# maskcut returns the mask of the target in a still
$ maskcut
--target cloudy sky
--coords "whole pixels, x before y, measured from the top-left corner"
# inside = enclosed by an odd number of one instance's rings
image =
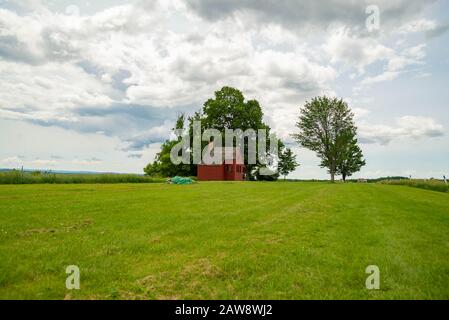
[[[354,110],[367,165],[356,177],[412,174],[415,178],[449,175],[449,81],[449,1],[403,0],[362,1],[350,0],[166,0],[128,1],[108,0],[90,1],[0,0],[0,168],[21,167],[39,169],[129,172],[141,173],[145,164],[152,160],[162,141],[169,137],[176,115],[182,112],[190,114],[201,108],[203,102],[224,85],[234,86],[242,90],[247,98],[259,100],[264,108],[266,122],[293,147],[302,165],[291,178],[326,178],[326,171],[317,167],[318,161],[312,153],[297,147],[288,135],[295,132],[295,122],[303,102],[317,95],[325,94],[343,97]],[[377,5],[380,11],[379,29],[369,31],[366,26],[367,5]]]

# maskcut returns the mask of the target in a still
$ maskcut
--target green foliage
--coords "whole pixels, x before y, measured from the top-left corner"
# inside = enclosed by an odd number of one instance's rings
[[[49,173],[23,172],[15,170],[10,171],[0,172],[0,184],[82,184],[86,183],[99,184],[130,183],[151,183],[164,181],[161,179],[154,179],[147,177],[138,175],[126,174],[63,174]]]
[[[225,146],[225,129],[241,129],[243,132],[249,129],[253,129],[257,133],[258,128],[267,130],[267,141],[270,134],[270,127],[263,122],[263,114],[261,106],[257,100],[250,100],[246,101],[241,91],[237,89],[225,86],[220,90],[215,92],[214,97],[206,101],[201,111],[196,113],[187,120],[189,126],[184,130],[189,130],[190,138],[190,145],[193,146],[193,121],[201,121],[202,130],[209,129],[215,129],[221,132],[223,140],[221,145]],[[196,176],[196,165],[191,164],[187,165],[183,164],[177,165],[172,164],[170,160],[170,149],[182,139],[178,138],[177,140],[165,142],[153,163],[148,164],[144,171],[148,175],[153,176],[172,177],[176,175],[183,176]],[[244,148],[245,162],[248,179],[252,180],[256,179],[257,172],[262,165],[259,163],[252,165],[248,164],[248,139],[244,138]],[[186,120],[183,114],[177,119],[175,128],[180,129],[184,129]],[[203,140],[201,148],[204,148],[209,142]],[[267,142],[266,150],[268,155],[269,147]],[[193,155],[191,154],[191,163],[193,163]],[[282,142],[279,139],[279,145],[283,146]]]
[[[296,160],[296,156],[289,147],[288,149],[283,150],[279,153],[279,157],[278,170],[280,174],[284,176],[284,180],[285,180],[287,175],[295,170],[299,165]]]
[[[342,143],[339,149],[338,157],[336,161],[336,169],[335,173],[342,176],[343,182],[354,173],[360,171],[361,167],[366,166],[366,161],[364,160],[362,151],[358,145],[358,142],[354,132],[348,132],[347,139],[341,139]],[[328,161],[323,159],[322,163],[328,168]]]
[[[201,120],[204,128],[213,128],[218,130],[224,134],[225,129],[240,129],[244,131],[248,129],[268,129],[268,127],[263,121],[263,113],[259,103],[257,100],[250,100],[245,102],[245,99],[241,91],[237,89],[229,87],[224,87],[220,90],[215,92],[215,98],[206,101],[202,110],[202,116]]]
[[[386,177],[381,177],[373,179],[368,179],[368,182],[383,182],[385,180],[402,180],[409,179],[408,177],[400,176],[388,176]]]
[[[173,130],[180,129],[184,129],[186,119],[185,117],[185,113],[184,115],[183,113],[179,115],[176,121],[175,128],[173,128]]]
[[[334,182],[336,174],[341,173],[347,175],[354,173],[357,167],[362,165],[363,161],[359,158],[358,150],[351,145],[357,144],[356,135],[356,129],[353,118],[354,117],[346,102],[341,99],[324,97],[317,97],[306,103],[300,112],[299,120],[296,125],[301,131],[297,134],[292,135],[302,146],[315,152],[321,160],[321,167],[327,167],[331,176],[331,181]]]
[[[386,180],[379,182],[383,184],[396,185],[401,185],[406,186],[423,189],[441,192],[449,192],[449,185],[445,183],[445,182],[441,180],[431,179],[426,180],[420,179],[403,179],[399,180]]]
[[[225,129],[240,129],[244,131],[252,128],[257,133],[257,129],[266,129],[268,137],[270,129],[263,121],[263,112],[258,101],[254,100],[246,101],[241,91],[237,89],[229,87],[224,87],[220,90],[215,92],[215,97],[206,101],[201,112],[196,114],[191,120],[191,127],[194,120],[200,120],[202,124],[203,130],[211,128],[219,130],[222,134],[223,139],[222,146],[225,142]],[[255,180],[259,169],[261,165],[258,162],[256,165],[248,163],[248,138],[244,138],[244,152],[247,177],[250,180]],[[203,145],[204,147],[207,143],[206,141]]]
[[[144,169],[145,174],[149,176],[156,177],[163,177],[184,176],[189,176],[196,175],[196,170],[195,166],[188,164],[181,164],[177,165],[173,164],[170,158],[170,153],[172,149],[180,140],[167,140],[161,147],[161,151],[157,154],[154,162],[147,165]]]
[[[366,165],[366,161],[364,160],[362,151],[357,143],[357,140],[354,136],[343,148],[342,146],[342,151],[341,155],[337,164],[336,173],[342,175],[343,180],[346,181],[346,178],[352,176],[352,174],[358,172],[362,167]]]
[[[163,176],[160,169],[160,164],[156,161],[152,162],[154,163],[150,163],[143,169],[146,175],[153,177],[163,177]]]
[[[150,163],[143,169],[146,175],[153,177],[163,177],[184,176],[191,176],[196,175],[196,167],[191,164],[182,164],[176,165],[172,163],[170,156],[171,151],[174,146],[180,142],[182,138],[180,136],[175,140],[167,140],[163,143],[161,147],[161,151],[157,154],[155,159],[153,163]],[[186,119],[184,113],[178,116],[174,130],[184,130],[185,124]]]
[[[204,129],[214,128],[221,132],[223,137],[222,146],[225,142],[225,129],[240,129],[244,131],[252,129],[257,133],[258,128],[267,130],[267,141],[266,152],[269,156],[269,150],[268,139],[271,129],[263,120],[263,112],[258,100],[250,100],[246,101],[241,91],[231,87],[224,87],[220,90],[215,92],[215,99],[210,99],[205,103],[201,113],[197,113],[191,120],[201,120]],[[249,164],[248,149],[248,138],[244,138],[244,152],[247,177],[250,181],[257,179],[259,170],[263,166],[258,159],[256,164]],[[278,179],[274,175],[272,178]],[[282,145],[282,141],[278,144]],[[258,148],[262,146],[257,145]]]

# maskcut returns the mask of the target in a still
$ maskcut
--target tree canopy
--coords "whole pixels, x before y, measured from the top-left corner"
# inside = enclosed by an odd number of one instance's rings
[[[185,122],[187,122],[191,141],[191,147],[193,144],[193,121],[200,121],[203,129],[215,129],[222,133],[223,140],[221,145],[224,145],[225,135],[225,129],[241,129],[243,132],[249,129],[253,129],[256,133],[260,129],[265,129],[267,133],[266,139],[267,143],[265,152],[268,157],[270,154],[268,139],[271,129],[263,120],[263,112],[258,100],[250,100],[246,101],[242,92],[237,89],[230,87],[224,87],[220,90],[216,91],[213,98],[207,100],[204,104],[202,109],[186,120],[184,114],[177,119],[176,129],[184,129]],[[175,165],[170,162],[170,151],[173,146],[180,141],[179,137],[177,141],[167,141],[163,144],[160,152],[153,163],[148,165],[145,169],[146,173],[152,175],[160,175],[164,176],[183,175],[187,173],[191,175],[196,175],[196,165]],[[249,161],[248,151],[249,137],[244,137],[244,148],[245,162],[248,179],[264,179],[263,175],[259,174],[262,168],[266,168],[266,164],[262,164],[257,158],[257,164],[250,164]],[[283,144],[277,137],[278,148],[282,148]],[[202,149],[209,143],[206,141],[202,141]]]
[[[299,133],[293,135],[300,145],[310,150],[315,151],[317,155],[321,160],[321,167],[327,167],[331,176],[331,181],[334,182],[336,174],[345,174],[345,179],[348,174],[356,173],[365,163],[361,159],[362,155],[356,139],[357,129],[354,122],[354,116],[347,104],[342,99],[324,97],[317,97],[306,103],[300,112],[299,120],[296,125],[300,129]]]
[[[177,165],[173,164],[170,157],[170,153],[173,147],[182,140],[179,136],[176,140],[167,140],[162,144],[160,152],[157,154],[153,163],[149,163],[144,169],[144,171],[147,175],[152,176],[172,177],[177,175],[182,176],[192,176],[196,175],[196,167],[192,165],[188,164],[181,164]],[[178,116],[175,127],[174,126],[173,131],[177,129],[184,129],[185,123],[185,116],[186,115],[182,114]]]
[[[289,147],[288,149],[283,150],[279,153],[279,157],[278,170],[280,174],[284,176],[284,180],[285,180],[287,175],[295,170],[299,165],[296,160],[296,156]]]
[[[201,119],[204,127],[207,128],[213,128],[218,130],[224,132],[226,128],[231,129],[239,129],[243,130],[252,129],[270,129],[263,121],[263,113],[259,103],[257,100],[252,100],[246,101],[241,91],[237,89],[229,87],[224,87],[220,90],[215,92],[215,97],[206,101],[201,113],[202,115]]]
[[[342,151],[342,155],[337,165],[337,169],[336,173],[341,175],[344,181],[346,181],[346,178],[352,176],[352,174],[358,172],[362,167],[366,165],[366,161],[364,160],[362,151],[358,145],[357,139],[354,136],[345,146]]]

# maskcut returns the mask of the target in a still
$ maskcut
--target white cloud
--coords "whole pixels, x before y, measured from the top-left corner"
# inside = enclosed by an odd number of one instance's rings
[[[414,33],[421,32],[425,32],[429,31],[434,30],[437,28],[437,23],[435,20],[425,19],[427,18],[423,18],[411,21],[410,21],[405,24],[399,28],[398,32],[402,34]]]
[[[10,167],[20,167],[22,166],[30,168],[44,168],[53,167],[57,165],[63,165],[88,166],[97,165],[103,163],[103,161],[96,159],[65,159],[61,158],[55,159],[30,159],[23,156],[12,156],[0,160],[0,162],[3,166]]]
[[[23,120],[42,126],[50,132],[58,132],[55,126],[90,137],[88,141],[68,134],[69,142],[90,146],[83,156],[64,149],[70,155],[61,160],[47,157],[50,147],[46,146],[34,157],[28,156],[26,161],[50,161],[46,165],[98,168],[108,167],[119,171],[125,161],[131,161],[140,172],[141,162],[158,152],[158,142],[168,138],[177,112],[197,110],[220,86],[229,85],[240,88],[248,99],[260,100],[267,121],[282,139],[290,143],[299,109],[307,99],[320,94],[349,95],[343,84],[348,73],[352,74],[352,80],[366,91],[373,83],[391,80],[425,62],[425,45],[409,43],[408,34],[419,32],[437,32],[433,19],[421,17],[422,9],[432,1],[375,1],[382,9],[382,30],[375,34],[367,34],[364,29],[366,3],[357,1],[251,1],[217,0],[173,1],[139,1],[135,4],[118,5],[94,14],[67,15],[50,11],[38,1],[21,6],[20,12],[0,8],[0,119]],[[433,137],[442,134],[443,127],[430,118],[404,117],[394,126],[360,126],[365,141],[385,143],[397,138]],[[98,155],[95,145],[107,145],[107,152],[119,160],[92,160],[88,153]],[[354,109],[357,121],[365,121],[376,112],[372,109]],[[18,163],[24,159],[8,157],[12,152],[1,156]],[[30,146],[41,142],[28,142],[29,153],[35,150]],[[114,152],[127,152],[123,158]],[[15,147],[4,141],[9,150]],[[354,101],[354,105],[370,105]],[[54,141],[46,135],[44,141]]]
[[[117,6],[91,16],[63,15],[43,10],[24,15],[19,15],[7,10],[1,10],[0,21],[6,27],[9,36],[18,40],[9,44],[9,55],[4,54],[0,64],[2,87],[0,91],[0,116],[5,119],[19,119],[59,125],[76,130],[102,131],[110,135],[111,131],[103,128],[121,125],[119,121],[85,115],[85,108],[103,109],[105,115],[113,110],[110,106],[118,104],[143,105],[160,108],[199,107],[216,90],[225,85],[231,85],[242,89],[249,97],[261,100],[268,116],[275,119],[280,109],[291,111],[308,97],[330,90],[331,83],[338,75],[335,69],[327,63],[320,61],[292,32],[283,32],[279,26],[269,25],[259,30],[246,30],[244,26],[228,20],[213,23],[199,21],[177,3],[154,2],[152,8],[129,5]],[[163,137],[160,131],[140,128],[124,129],[119,135],[124,142],[136,139],[136,143],[140,143],[143,136],[148,138],[147,143]],[[14,53],[26,48],[26,56],[19,60]],[[169,128],[162,119],[157,126]],[[280,45],[288,49],[276,48]],[[82,107],[84,114],[78,113]]]
[[[25,169],[82,170],[105,172],[136,173],[142,173],[142,169],[148,162],[153,160],[155,155],[160,149],[160,144],[152,144],[140,151],[141,158],[128,158],[128,154],[121,151],[119,147],[124,146],[117,138],[96,134],[80,133],[52,126],[44,127],[21,121],[5,120],[0,120],[0,168],[19,168],[23,165]]]
[[[47,63],[37,66],[19,63],[0,61],[0,80],[2,84],[0,91],[0,108],[9,110],[9,117],[24,118],[31,117],[42,120],[57,118],[64,118],[70,116],[70,109],[80,106],[102,106],[111,104],[114,100],[110,97],[114,90],[106,86],[94,76],[86,73],[80,67],[70,64]]]
[[[378,143],[385,145],[396,139],[413,139],[415,140],[425,138],[431,138],[443,136],[445,134],[445,130],[443,126],[432,118],[419,116],[404,116],[396,119],[396,126],[380,125],[371,125],[365,121],[359,121],[359,131],[360,141],[364,143]]]
[[[378,61],[387,60],[394,55],[394,50],[381,44],[376,38],[366,37],[361,37],[356,34],[351,34],[351,32],[348,28],[342,27],[335,30],[331,30],[328,38],[326,42],[323,46],[324,51],[329,55],[332,63],[337,63],[342,62],[346,67],[351,66],[356,68],[359,73],[364,73],[366,67]]]
[[[364,118],[371,113],[371,110],[364,108],[352,108],[352,112],[354,113],[354,118],[356,121]]]
[[[174,126],[170,121],[166,121],[160,126],[156,126],[146,130],[143,132],[131,137],[127,139],[128,145],[123,149],[128,150],[133,150],[131,151],[141,150],[146,147],[158,141],[162,141],[168,138],[167,133],[171,132],[171,130]]]
[[[1,160],[0,161],[4,166],[9,166],[14,165],[21,162],[23,160],[20,157],[16,156],[11,156],[13,157],[8,157]]]
[[[373,84],[386,81],[390,81],[395,79],[401,74],[407,71],[407,68],[411,66],[421,65],[424,63],[423,60],[426,55],[425,51],[426,45],[424,44],[413,46],[405,49],[399,53],[394,53],[389,56],[388,62],[383,72],[375,76],[369,76],[362,80],[359,87],[356,89],[360,90],[361,88],[368,87]]]
[[[326,0],[319,1],[313,0],[284,0],[280,1],[272,0],[186,0],[189,7],[200,16],[207,20],[212,21],[229,18],[255,25],[254,20],[258,22],[256,26],[261,24],[272,23],[280,25],[288,29],[302,30],[319,29],[325,29],[331,25],[337,24],[364,28],[366,19],[365,8],[369,5],[377,5],[381,8],[382,16],[382,28],[389,31],[399,23],[412,19],[426,7],[434,2],[434,0],[378,0],[368,1]]]

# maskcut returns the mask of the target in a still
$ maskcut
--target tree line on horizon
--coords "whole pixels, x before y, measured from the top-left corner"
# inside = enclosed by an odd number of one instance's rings
[[[334,183],[336,175],[341,175],[344,181],[366,164],[362,152],[358,145],[357,134],[357,129],[354,122],[354,116],[346,102],[340,99],[323,96],[314,98],[300,109],[298,121],[296,125],[300,132],[291,135],[301,146],[315,152],[321,160],[320,166],[327,169]],[[246,101],[241,91],[231,87],[224,87],[220,90],[215,92],[215,96],[204,103],[203,108],[192,116],[187,118],[184,114],[179,115],[173,131],[177,130],[188,131],[193,140],[193,121],[201,121],[205,128],[213,128],[224,134],[225,129],[239,129],[243,131],[265,129],[268,137],[273,133],[271,129],[263,120],[263,112],[258,100],[250,100]],[[260,169],[268,167],[257,159],[257,164],[248,164],[248,140],[244,138],[244,158],[248,180],[264,180],[275,181],[281,174],[284,178],[299,166],[294,153],[278,137],[277,168],[272,175],[260,175]],[[182,136],[175,139],[168,139],[162,144],[160,152],[156,155],[155,160],[147,165],[143,170],[147,175],[155,177],[192,176],[197,176],[197,167],[192,161],[188,164],[174,165],[170,159],[170,150],[181,141]],[[266,145],[265,155],[269,158],[273,156]],[[202,141],[202,147],[206,146],[210,141]]]

